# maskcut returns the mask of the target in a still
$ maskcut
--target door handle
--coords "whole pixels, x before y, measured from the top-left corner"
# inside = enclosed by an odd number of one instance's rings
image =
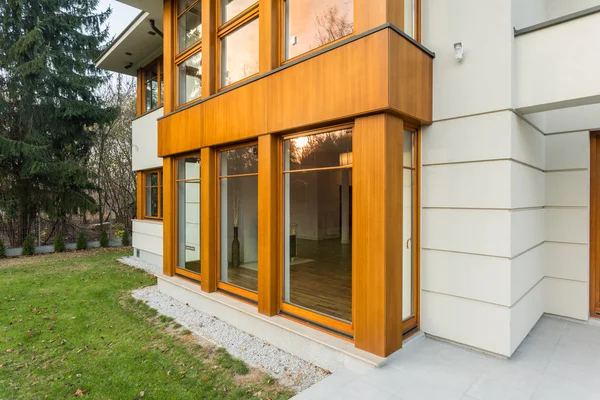
[[[408,238],[406,242],[406,248],[409,249],[409,243],[411,242],[411,238]]]

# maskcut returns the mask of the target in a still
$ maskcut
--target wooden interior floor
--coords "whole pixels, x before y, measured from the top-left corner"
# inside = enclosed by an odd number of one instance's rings
[[[352,277],[351,244],[341,244],[339,239],[330,239],[317,241],[297,239],[297,256],[290,268],[290,303],[304,308],[347,321],[351,321],[352,311]],[[256,291],[258,287],[257,271],[241,266],[237,268],[230,268],[228,274],[228,283],[250,290]]]

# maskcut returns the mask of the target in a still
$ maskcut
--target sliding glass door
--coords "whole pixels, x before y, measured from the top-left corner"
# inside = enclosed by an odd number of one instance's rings
[[[282,311],[344,334],[351,334],[352,308],[352,153],[352,131],[350,127],[334,130],[316,132],[284,138],[283,145],[283,241],[284,245],[283,264]]]

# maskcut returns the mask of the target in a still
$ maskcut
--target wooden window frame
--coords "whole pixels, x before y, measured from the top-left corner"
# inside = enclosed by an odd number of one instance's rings
[[[201,182],[202,168],[202,161],[200,151],[185,154],[174,158],[173,163],[174,178],[173,180],[174,184],[173,188],[174,194],[174,227],[173,231],[174,243],[174,269],[176,274],[201,283],[202,261],[202,245],[200,242],[200,273],[196,273],[185,269],[178,266],[179,262],[178,258],[179,254],[179,211],[178,184],[182,182],[198,182],[200,189],[200,201],[202,202]],[[189,157],[198,157],[200,164],[200,172],[198,178],[186,179],[178,179],[178,161]],[[200,229],[202,224],[202,213],[199,209]]]
[[[137,115],[140,116],[155,111],[163,106],[163,96],[161,95],[161,91],[164,87],[164,64],[163,56],[161,55],[145,66],[138,70],[138,79],[140,82],[137,87],[138,93],[137,92],[138,106]],[[146,73],[155,65],[157,65],[157,78],[158,82],[157,105],[151,109],[146,109],[146,86],[149,81],[146,78]]]
[[[326,48],[337,44],[342,41],[352,37],[356,35],[356,30],[355,26],[356,22],[356,5],[355,7],[356,0],[353,0],[353,22],[352,20],[353,28],[352,33],[325,44],[293,57],[289,59],[285,60],[286,40],[285,34],[286,32],[286,17],[285,13],[286,11],[285,2],[290,0],[280,0],[278,5],[280,5],[278,26],[279,30],[279,36],[281,40],[281,43],[278,50],[278,58],[281,66],[290,63]]]
[[[202,90],[199,96],[184,103],[179,103],[180,96],[179,89],[179,66],[193,56],[202,52],[202,48],[204,37],[201,36],[200,40],[181,51],[179,51],[179,37],[178,22],[179,18],[187,12],[197,4],[202,5],[202,1],[211,1],[209,0],[197,0],[183,11],[183,12],[177,15],[178,4],[178,0],[174,4],[173,21],[174,53],[175,53],[173,73],[174,77],[174,97],[175,109],[184,107],[202,98]],[[202,64],[204,63],[204,59],[201,60]],[[202,19],[200,24],[203,24]],[[203,77],[201,74],[201,80]]]
[[[217,36],[215,56],[216,56],[216,69],[215,74],[217,87],[217,91],[221,91],[240,84],[251,79],[260,73],[260,69],[254,74],[232,83],[222,86],[221,78],[222,74],[221,43],[222,39],[256,19],[260,24],[259,5],[260,1],[258,0],[246,9],[235,16],[225,23],[221,23],[221,0],[217,0],[217,8],[215,17],[217,22]],[[259,35],[259,50],[260,48],[260,33]],[[260,49],[259,51],[259,59],[260,57]]]
[[[346,321],[303,307],[284,302],[283,285],[284,287],[284,238],[283,238],[285,218],[283,205],[285,196],[285,185],[282,183],[279,198],[279,225],[278,244],[281,254],[279,271],[278,292],[280,312],[293,318],[302,321],[312,326],[320,327],[333,334],[347,338],[352,339],[354,334],[354,301],[356,293],[352,287],[352,309],[353,321]],[[341,170],[346,169],[352,170],[353,165],[329,167],[284,171],[283,166],[283,149],[285,140],[331,132],[346,129],[354,129],[354,124],[338,125],[281,136],[279,146],[279,173],[281,181],[283,182],[285,174],[301,173],[313,171]],[[354,270],[354,258],[352,261],[352,270]],[[352,273],[352,280],[355,278]]]
[[[254,304],[258,302],[258,289],[256,292],[228,283],[221,281],[221,180],[238,177],[258,176],[258,172],[254,173],[229,175],[221,175],[220,167],[221,153],[227,151],[240,148],[256,146],[258,150],[258,141],[244,142],[239,144],[221,147],[216,149],[215,165],[216,183],[216,213],[217,217],[216,224],[216,237],[215,244],[216,264],[217,289],[227,294],[231,294],[244,300],[247,300]]]
[[[589,227],[590,231],[589,250],[589,266],[590,270],[589,287],[589,308],[590,316],[594,318],[600,318],[600,274],[598,248],[598,242],[600,239],[598,232],[600,227],[598,224],[598,212],[599,214],[598,203],[600,200],[600,188],[598,184],[598,164],[600,161],[600,155],[597,151],[597,147],[600,139],[600,131],[590,131],[590,222]]]
[[[403,321],[403,328],[402,326],[403,335],[409,335],[418,330],[420,325],[420,190],[421,186],[420,182],[421,178],[420,159],[421,142],[420,141],[420,130],[418,126],[407,125],[405,121],[405,130],[411,132],[414,136],[413,151],[412,158],[414,173],[414,190],[412,194],[413,208],[412,212],[413,224],[413,230],[411,240],[414,251],[413,252],[412,259],[414,268],[412,273],[413,277],[412,298],[413,296],[413,315],[409,318]]]
[[[157,168],[157,169],[142,171],[142,182],[143,182],[141,194],[142,198],[142,218],[146,220],[151,220],[162,221],[163,217],[163,213],[161,208],[163,201],[162,197],[163,195],[163,168]],[[155,187],[158,189],[158,216],[152,216],[148,215],[147,204],[147,189]],[[158,186],[153,186],[149,186],[148,181],[149,174],[158,173]]]

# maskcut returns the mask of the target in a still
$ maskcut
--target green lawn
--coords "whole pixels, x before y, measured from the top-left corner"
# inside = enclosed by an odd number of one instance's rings
[[[117,258],[130,254],[130,250],[99,250],[0,260],[0,399],[24,398],[29,399],[45,398],[58,399],[76,396],[107,399],[248,399],[286,399],[292,396],[292,392],[275,383],[265,375],[248,367],[222,350],[200,345],[189,332],[165,316],[161,316],[141,302],[133,299],[129,293],[132,289],[155,284],[155,279],[144,272],[118,263]]]

